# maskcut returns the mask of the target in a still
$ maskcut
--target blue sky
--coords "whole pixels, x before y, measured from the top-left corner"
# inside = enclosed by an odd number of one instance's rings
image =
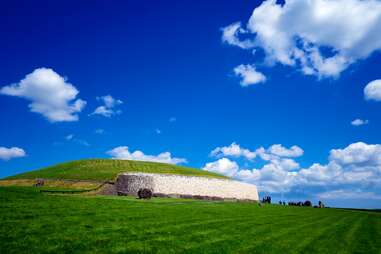
[[[322,199],[332,206],[381,207],[381,120],[380,49],[381,1],[334,0],[328,5],[326,0],[304,1],[289,0],[284,3],[273,1],[223,1],[218,3],[201,1],[113,1],[67,1],[60,3],[49,1],[4,3],[0,11],[0,30],[3,35],[0,45],[1,128],[0,137],[0,177],[22,172],[69,160],[88,158],[123,158],[165,161],[223,173],[238,179],[257,184],[261,193],[289,199]],[[308,20],[300,13],[301,8],[314,14]],[[367,93],[363,89],[374,80]],[[318,162],[320,168],[310,166]]]

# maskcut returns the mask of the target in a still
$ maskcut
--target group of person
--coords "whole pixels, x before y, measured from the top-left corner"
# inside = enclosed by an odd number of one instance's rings
[[[271,197],[270,196],[266,196],[262,198],[262,203],[266,203],[271,204]]]
[[[279,205],[283,205],[284,206],[288,205],[289,206],[301,206],[312,207],[312,202],[308,200],[304,201],[305,202],[299,201],[298,202],[290,201],[288,202],[280,200],[279,203]],[[269,196],[264,196],[261,201],[260,203],[265,204],[271,204],[271,197]],[[319,201],[317,206],[316,204],[314,207],[315,208],[324,208],[325,206],[322,201]]]

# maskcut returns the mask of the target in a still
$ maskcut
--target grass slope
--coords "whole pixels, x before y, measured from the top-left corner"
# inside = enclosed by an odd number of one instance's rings
[[[6,178],[7,179],[34,179],[38,178],[53,179],[64,179],[87,180],[114,180],[117,175],[122,172],[136,172],[151,173],[174,174],[193,176],[211,177],[222,178],[227,178],[227,177],[210,172],[192,168],[168,164],[151,162],[104,159],[91,159],[87,160],[80,160],[63,163],[42,169],[20,174]]]
[[[76,181],[56,180],[45,180],[44,182],[44,186],[40,187],[37,187],[41,190],[58,190],[56,191],[63,190],[61,191],[69,190],[73,190],[82,191],[95,189],[103,184],[99,182],[89,181]],[[27,186],[31,187],[35,185],[36,181],[35,179],[15,179],[11,180],[0,180],[0,186]]]
[[[381,213],[335,209],[319,209],[296,207],[267,206],[261,207],[251,203],[208,202],[202,201],[171,199],[136,200],[130,197],[49,195],[43,194],[32,188],[10,187],[0,187],[0,253],[211,253],[368,253],[381,253]]]

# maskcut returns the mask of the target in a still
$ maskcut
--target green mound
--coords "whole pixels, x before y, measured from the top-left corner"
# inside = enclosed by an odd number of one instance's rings
[[[119,173],[126,172],[158,173],[165,174],[174,174],[190,176],[195,176],[219,178],[227,178],[227,177],[214,173],[193,168],[186,167],[169,164],[161,163],[137,161],[106,159],[90,159],[86,160],[80,160],[62,163],[45,168],[20,174],[6,178],[10,180],[15,179],[34,179],[38,178],[51,179],[62,179],[85,180],[97,180],[101,181],[110,180],[114,180]]]

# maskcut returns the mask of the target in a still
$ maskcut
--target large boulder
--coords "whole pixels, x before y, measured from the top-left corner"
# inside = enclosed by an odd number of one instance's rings
[[[146,188],[143,188],[138,191],[138,195],[139,199],[151,199],[152,195],[153,194],[151,190]]]

